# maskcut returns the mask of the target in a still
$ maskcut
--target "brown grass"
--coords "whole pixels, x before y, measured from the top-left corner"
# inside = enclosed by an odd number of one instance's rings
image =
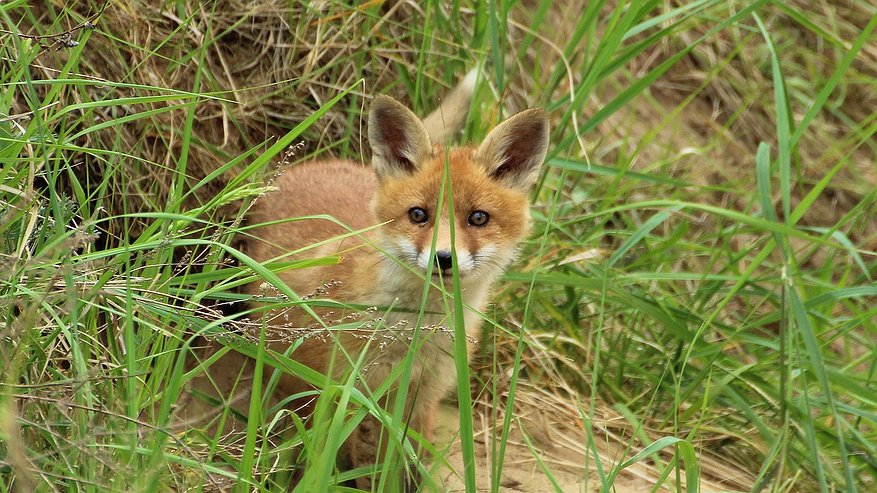
[[[309,129],[296,158],[324,152],[362,157],[365,138],[361,120],[345,113],[363,108],[371,94],[390,93],[404,100],[408,95],[396,81],[400,72],[416,70],[418,49],[408,21],[425,15],[414,2],[367,2],[363,5],[381,4],[379,18],[328,1],[307,6],[277,1],[257,2],[222,1],[210,12],[188,2],[181,13],[122,1],[111,4],[97,20],[105,36],[95,33],[76,71],[89,77],[189,91],[194,89],[194,68],[202,63],[209,75],[200,87],[231,101],[200,101],[194,136],[201,145],[190,147],[189,168],[192,183],[247,149],[270,140],[298,123],[342,89],[364,78],[365,84]],[[652,87],[650,93],[583,138],[592,158],[608,161],[621,149],[638,153],[636,167],[655,170],[653,163],[667,162],[660,170],[706,184],[748,187],[754,179],[740,163],[753,161],[757,143],[774,134],[775,122],[771,111],[772,83],[768,56],[759,33],[729,29],[701,44]],[[806,98],[830,76],[849,39],[854,38],[871,16],[863,3],[802,0],[790,3],[791,8],[825,13],[819,28],[834,34],[839,41],[832,45],[781,13],[764,19],[785,51],[801,55],[782,61],[792,98]],[[873,86],[854,83],[877,75],[877,48],[867,44],[831,102],[833,113],[818,116],[800,149],[799,181],[812,184],[840,159],[856,135],[840,117],[862,122],[872,115],[877,99]],[[127,197],[153,197],[158,204],[167,192],[172,161],[180,155],[180,135],[186,108],[112,128],[129,148],[150,164],[128,162],[130,176],[144,176]],[[552,66],[561,55],[559,48],[572,32],[578,3],[556,4],[524,61],[509,66],[508,88],[499,98],[511,112],[532,105],[531,94],[539,94],[541,101],[568,97],[569,84],[561,84],[556,94],[539,93],[541,80],[533,80],[531,65]],[[877,183],[872,161],[874,146],[860,147],[841,171],[806,222],[824,226],[833,224]],[[632,61],[631,77],[648,70],[707,31],[693,24],[656,50]],[[435,39],[429,48],[430,57],[459,60],[460,73],[436,73],[426,66],[427,77],[449,86],[475,56],[449,40]],[[67,50],[46,49],[35,72],[43,78],[54,78],[66,60]],[[44,28],[52,15],[41,3],[33,7],[34,23],[24,18],[18,28],[25,33],[58,33],[58,28]],[[595,109],[631,81],[623,74],[601,85],[588,107]],[[528,8],[512,11],[509,46],[515,47],[528,30]],[[84,18],[104,7],[100,2],[81,2],[75,7]],[[202,62],[189,56],[208,39],[211,43]],[[105,119],[120,118],[137,109],[106,109]],[[639,149],[636,142],[660,128],[653,145]],[[574,84],[582,61],[580,56],[568,60]],[[871,224],[861,224],[855,233],[873,241]],[[95,87],[88,92],[93,99],[107,97],[107,88]],[[88,145],[111,136],[97,133],[81,144]],[[81,98],[79,91],[66,91],[67,104]],[[288,19],[295,19],[301,31],[290,31]],[[211,187],[201,192],[202,198],[216,191]],[[136,91],[114,90],[121,96]]]
[[[413,97],[397,78],[418,69],[419,38],[412,31],[411,21],[425,15],[416,1],[368,2],[359,11],[334,2],[218,1],[212,11],[202,10],[198,2],[164,3],[164,9],[121,0],[107,6],[75,71],[90,78],[193,91],[197,65],[205,71],[199,88],[228,100],[202,100],[198,106],[188,168],[189,186],[248,149],[265,145],[307,117],[339,91],[363,78],[365,82],[307,131],[293,161],[317,154],[362,157],[366,154],[361,112],[372,94],[388,93],[403,100]],[[582,138],[583,147],[569,153],[599,162],[615,162],[620,154],[636,156],[631,166],[715,187],[710,195],[694,189],[688,199],[753,211],[754,203],[728,203],[740,196],[729,191],[755,187],[752,163],[758,143],[775,135],[770,60],[759,32],[728,30],[698,46],[644,95]],[[850,159],[802,221],[805,225],[831,227],[874,189],[877,179],[874,142],[859,146],[849,157],[843,153],[860,139],[860,132],[849,123],[870,120],[877,110],[876,88],[856,81],[877,79],[877,45],[869,43],[824,111],[817,116],[801,145],[792,180],[799,184],[796,200],[840,160]],[[134,158],[124,162],[124,174],[137,179],[116,181],[116,201],[107,204],[109,214],[157,210],[167,196],[182,143],[180,137],[188,108],[183,107],[86,136],[79,145],[99,148],[113,139],[121,139]],[[534,74],[532,66],[552,66],[561,55],[559,49],[570,36],[579,2],[557,2],[524,60],[510,64],[507,89],[495,99],[510,112],[535,104],[566,99],[581,75],[582,56],[567,60],[572,72],[554,95],[540,92],[548,71]],[[806,102],[830,75],[845,52],[846,41],[831,44],[778,10],[763,20],[787,53],[800,53],[782,61],[791,99]],[[602,83],[590,99],[586,113],[593,112],[645,72],[704,33],[706,28],[696,23],[632,62],[629,69]],[[790,7],[821,14],[819,27],[841,40],[853,39],[872,15],[865,3],[821,0],[795,0]],[[412,104],[421,110],[479,57],[449,38],[431,41],[429,58],[454,60],[458,69],[451,73],[429,60],[423,70],[434,83]],[[539,390],[525,385],[517,406],[524,408],[550,396],[567,398],[585,390],[565,382],[551,366],[532,371],[542,378],[558,377]],[[34,35],[60,31],[49,23],[64,2],[34,4],[31,18],[20,19],[19,30]],[[64,104],[104,98],[144,94],[140,90],[95,86],[62,91]],[[846,234],[864,249],[877,250],[877,217],[851,225]],[[33,76],[53,79],[67,60],[68,50],[45,49]],[[600,408],[598,428],[610,442],[629,432],[625,425],[613,426],[619,415],[607,406]],[[531,10],[524,5],[511,13],[509,46],[516,47],[525,34]],[[580,423],[574,403],[560,398],[550,410],[553,420]],[[716,478],[729,474],[723,457],[705,454],[705,476]],[[118,119],[145,108],[121,107],[102,108],[101,119]],[[508,365],[514,354],[514,341],[498,341],[499,367]],[[206,201],[224,182],[220,180],[200,190],[188,206]],[[79,2],[75,8],[84,18],[104,7],[100,2]],[[99,171],[108,164],[85,155],[82,170]],[[743,473],[727,488],[748,489],[752,477]],[[211,43],[200,60],[189,56],[207,41]],[[709,229],[716,224],[703,216],[693,227]],[[525,364],[536,365],[545,354],[527,354]],[[166,103],[151,103],[146,108],[160,108]],[[66,19],[68,25],[79,25],[79,19]],[[547,387],[551,395],[538,395]]]

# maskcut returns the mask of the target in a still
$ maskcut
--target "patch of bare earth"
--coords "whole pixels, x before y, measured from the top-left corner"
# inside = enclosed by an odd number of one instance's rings
[[[600,470],[605,475],[638,452],[643,447],[625,433],[626,423],[622,417],[598,402],[590,431],[581,426],[582,420],[568,402],[559,397],[547,395],[540,396],[541,402],[519,402],[516,406],[505,451],[499,491],[532,493],[545,492],[598,492],[602,487]],[[459,409],[449,404],[441,408],[437,444],[445,450],[444,462],[434,461],[433,476],[448,492],[465,491],[464,462],[459,433]],[[498,449],[502,433],[502,414],[480,407],[474,416],[476,491],[491,491],[494,463],[493,450]],[[611,486],[616,493],[651,492],[658,483],[663,484],[657,491],[676,491],[675,472],[671,471],[668,479],[661,479],[670,457],[671,448],[624,468],[614,479]],[[698,459],[701,473],[700,492],[750,491],[754,479],[738,465],[702,450]],[[532,391],[524,384],[524,392]]]

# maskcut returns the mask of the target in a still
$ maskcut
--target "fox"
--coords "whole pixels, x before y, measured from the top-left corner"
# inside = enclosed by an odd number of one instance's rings
[[[549,146],[549,119],[546,111],[535,107],[516,114],[496,126],[480,144],[454,147],[447,144],[465,121],[475,77],[471,74],[423,121],[398,100],[380,94],[372,99],[367,120],[371,166],[344,159],[313,160],[292,166],[274,179],[274,190],[255,201],[247,216],[253,232],[244,243],[244,250],[255,262],[332,257],[341,258],[338,262],[281,271],[277,277],[299,296],[316,296],[341,303],[376,308],[362,318],[351,318],[346,310],[286,308],[266,314],[268,327],[279,330],[292,327],[303,337],[290,357],[330,377],[340,377],[353,370],[353,362],[362,361],[358,384],[373,391],[383,384],[412,350],[416,351],[410,374],[405,414],[409,426],[432,442],[439,403],[456,384],[454,341],[453,284],[458,281],[465,311],[463,318],[470,358],[481,328],[482,316],[498,278],[516,258],[521,243],[531,231],[529,192],[539,175]],[[379,420],[368,414],[349,438],[346,447],[347,462],[354,467],[375,465],[382,453]],[[286,396],[312,389],[300,379],[284,374],[277,389]],[[324,337],[339,320],[362,322],[357,328],[333,331],[334,338]],[[244,290],[255,297],[266,295],[265,281],[253,281]],[[357,478],[357,487],[368,489],[370,478]],[[272,343],[272,349],[285,350],[289,343]],[[419,341],[411,340],[419,319]],[[391,402],[392,389],[383,402]]]

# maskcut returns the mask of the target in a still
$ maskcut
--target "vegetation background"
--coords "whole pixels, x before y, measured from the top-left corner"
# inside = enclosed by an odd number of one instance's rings
[[[877,165],[877,6],[868,0],[718,1],[407,1],[260,1],[6,0],[0,8],[0,489],[23,491],[161,491],[174,490],[343,491],[357,471],[337,471],[334,454],[369,402],[348,384],[325,391],[310,429],[280,406],[262,406],[256,391],[249,416],[222,414],[239,425],[230,435],[173,423],[185,385],[213,361],[186,364],[186,356],[204,334],[256,358],[268,389],[281,371],[298,372],[293,356],[267,353],[258,339],[234,336],[240,327],[237,287],[278,267],[254,265],[235,248],[235,238],[247,233],[243,213],[281,167],[320,155],[368,160],[362,117],[372,94],[391,94],[424,115],[469,68],[480,67],[480,81],[464,139],[477,141],[498,121],[527,106],[544,105],[552,114],[552,151],[534,199],[535,233],[498,292],[481,354],[457,394],[462,424],[447,455],[437,443],[433,463],[476,464],[436,477],[423,488],[525,490],[516,471],[539,477],[548,491],[873,491],[877,486],[877,286]],[[394,438],[405,432],[399,413],[381,414]],[[388,455],[386,469],[413,452],[409,444]],[[399,488],[388,480],[374,483],[379,491]]]

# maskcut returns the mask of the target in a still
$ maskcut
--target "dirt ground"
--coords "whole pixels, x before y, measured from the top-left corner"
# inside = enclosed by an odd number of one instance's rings
[[[552,419],[543,415],[537,420],[522,419],[518,421],[522,426],[513,426],[508,441],[499,491],[512,493],[569,492],[593,493],[601,491],[601,482],[594,454],[587,454],[587,436],[583,430],[572,430],[568,427],[552,423]],[[465,491],[463,476],[463,457],[457,432],[459,428],[458,409],[448,403],[441,410],[438,444],[447,444],[447,466],[434,466],[434,476],[444,487],[444,491],[453,492]],[[491,434],[487,416],[475,415],[476,491],[491,491],[491,438],[499,439],[499,431]],[[614,493],[652,492],[662,470],[648,459],[634,464],[620,472],[612,484]],[[700,491],[704,493],[745,491],[739,487],[749,483],[749,475],[728,464],[710,464],[710,472],[723,474],[722,481],[701,477]],[[595,441],[604,474],[608,474],[612,468],[635,454],[638,450],[626,450],[625,444],[616,437],[600,437],[597,431]],[[676,491],[672,480],[676,472],[671,472],[670,477],[657,491]],[[526,433],[533,448],[524,440],[521,427],[525,428]],[[668,456],[662,454],[661,458],[666,463]],[[698,458],[709,461],[714,458]]]

